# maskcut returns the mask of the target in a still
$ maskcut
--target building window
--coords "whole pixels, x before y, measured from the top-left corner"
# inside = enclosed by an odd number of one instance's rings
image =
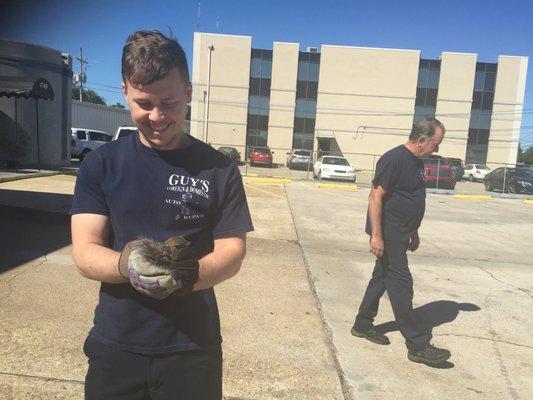
[[[477,63],[476,68],[470,120],[466,154],[465,159],[465,163],[474,163],[485,164],[487,155],[488,145],[496,79],[497,69],[497,64],[493,63]]]
[[[246,157],[254,146],[266,146],[268,138],[268,123],[272,67],[272,50],[252,49],[250,69],[249,97],[248,106],[248,115],[246,144],[247,148]]]
[[[296,96],[294,126],[292,147],[312,150],[314,142],[314,134],[318,88],[320,57],[320,53],[314,53],[300,52],[299,54]]]
[[[415,124],[427,117],[434,117],[435,115],[438,91],[438,85],[440,74],[440,60],[420,59],[417,88],[414,113],[413,124]]]

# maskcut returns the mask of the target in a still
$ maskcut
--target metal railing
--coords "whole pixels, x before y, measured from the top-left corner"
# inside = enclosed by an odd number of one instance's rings
[[[369,153],[313,150],[309,150],[311,155],[307,163],[291,162],[289,155],[293,149],[278,147],[269,147],[272,154],[272,158],[249,160],[253,147],[267,147],[265,146],[241,146],[229,144],[220,144],[216,143],[211,145],[217,149],[221,147],[234,147],[240,154],[239,167],[243,176],[251,176],[289,178],[297,180],[311,180],[315,179],[313,168],[316,161],[322,156],[330,155],[344,157],[356,171],[357,183],[362,186],[371,186],[375,173],[376,164],[382,154]],[[528,168],[504,163],[487,162],[493,173],[498,167],[503,167],[502,178],[494,183],[489,182],[488,186],[482,176],[476,176],[471,182],[467,182],[469,176],[458,177],[453,166],[444,159],[434,157],[432,162],[425,162],[423,172],[427,187],[434,189],[453,190],[463,193],[475,193],[497,191],[507,193],[526,193],[523,187],[516,187],[515,168]]]

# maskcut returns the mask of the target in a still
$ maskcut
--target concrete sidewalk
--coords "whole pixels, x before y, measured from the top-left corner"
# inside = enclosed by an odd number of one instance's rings
[[[341,375],[345,384],[348,399],[529,399],[533,397],[533,318],[530,311],[533,307],[533,279],[531,238],[533,234],[533,209],[519,200],[495,199],[489,202],[472,203],[455,200],[451,196],[428,195],[426,218],[420,231],[422,242],[420,249],[409,257],[415,288],[414,306],[417,314],[432,333],[435,345],[451,349],[452,357],[440,370],[407,361],[404,341],[396,327],[388,299],[384,295],[376,323],[391,339],[391,346],[380,346],[349,334],[356,312],[372,273],[374,258],[368,251],[368,238],[364,233],[367,206],[368,190],[353,192],[333,192],[302,184],[287,185],[287,193],[299,238],[335,352]]]
[[[68,209],[75,178],[62,175],[0,183],[0,207],[2,223],[0,238],[2,265],[0,282],[0,399],[83,399],[83,381],[87,366],[82,350],[82,343],[91,325],[94,307],[97,301],[98,283],[83,279],[77,272],[71,260]],[[247,185],[246,188],[256,230],[249,237],[247,257],[240,274],[217,287],[224,342],[224,392],[227,399],[344,399],[339,377],[313,294],[310,288],[300,246],[297,241],[283,187],[264,188]]]
[[[350,335],[350,327],[372,270],[373,257],[368,253],[364,227],[368,189],[351,192],[318,187],[312,183],[294,182],[289,185],[262,185],[244,181],[256,230],[249,235],[247,259],[239,275],[217,287],[224,340],[224,393],[228,400],[272,399],[528,399],[533,397],[533,318],[529,313],[533,305],[533,249],[530,244],[533,233],[533,208],[518,199],[495,199],[485,202],[465,202],[446,195],[429,194],[426,216],[421,231],[422,247],[409,257],[415,284],[414,307],[432,332],[434,343],[452,350],[452,358],[440,370],[407,361],[404,343],[394,323],[386,295],[376,322],[391,337],[391,346],[378,346]],[[0,399],[82,399],[86,365],[81,345],[90,327],[99,284],[81,278],[71,260],[68,210],[75,177],[63,175],[0,183],[0,256],[2,260],[0,277]]]

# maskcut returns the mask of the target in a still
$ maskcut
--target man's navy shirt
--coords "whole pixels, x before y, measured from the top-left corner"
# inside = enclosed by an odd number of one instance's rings
[[[423,175],[423,162],[403,145],[401,145],[387,152],[378,160],[374,178],[372,182],[373,186],[382,186],[387,192],[383,199],[382,208],[382,232],[384,240],[406,240],[418,229],[424,216],[425,208],[426,187]],[[371,235],[371,226],[369,216],[367,214],[366,233]]]
[[[109,143],[89,153],[82,163],[78,174],[71,214],[89,213],[109,216],[113,234],[112,248],[120,252],[127,242],[143,237],[161,241],[177,235],[187,235],[203,256],[213,251],[213,240],[253,230],[249,211],[240,174],[236,165],[223,155],[197,139],[190,137],[190,144],[184,149],[161,151],[143,145],[136,134]],[[213,288],[181,296],[174,294],[163,300],[157,300],[137,292],[129,283],[119,284],[102,283],[91,336],[98,341],[122,350],[146,354],[156,354],[209,347],[221,343],[219,316]]]

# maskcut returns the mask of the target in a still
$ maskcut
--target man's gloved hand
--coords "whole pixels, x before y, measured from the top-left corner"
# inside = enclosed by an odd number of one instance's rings
[[[163,299],[175,292],[181,295],[189,294],[198,279],[198,256],[192,244],[182,236],[170,237],[166,242],[157,242],[150,239],[135,240],[127,243],[120,257],[118,267],[120,275],[129,280],[133,287],[140,292],[156,299]]]

